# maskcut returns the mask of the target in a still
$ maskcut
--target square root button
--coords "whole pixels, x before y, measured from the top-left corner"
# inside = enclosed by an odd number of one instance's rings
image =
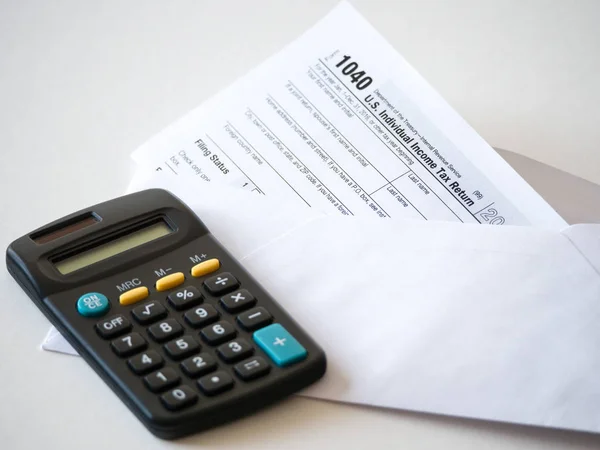
[[[277,366],[282,367],[287,366],[304,359],[308,355],[306,350],[281,324],[272,324],[255,332],[252,337],[257,344],[273,361]]]

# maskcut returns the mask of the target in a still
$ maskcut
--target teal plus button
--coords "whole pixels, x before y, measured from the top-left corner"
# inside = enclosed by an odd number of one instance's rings
[[[82,316],[91,317],[101,316],[108,311],[110,304],[108,298],[104,295],[100,293],[94,292],[83,294],[78,300],[77,303],[77,310]]]
[[[255,332],[252,337],[257,344],[277,365],[281,367],[289,365],[304,359],[307,355],[306,349],[280,324],[272,324]]]

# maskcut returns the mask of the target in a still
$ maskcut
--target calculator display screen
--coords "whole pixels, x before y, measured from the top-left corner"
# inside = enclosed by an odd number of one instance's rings
[[[149,242],[171,233],[171,229],[165,222],[160,221],[122,236],[93,248],[74,255],[60,261],[55,262],[55,266],[61,274],[65,275],[111,257]]]

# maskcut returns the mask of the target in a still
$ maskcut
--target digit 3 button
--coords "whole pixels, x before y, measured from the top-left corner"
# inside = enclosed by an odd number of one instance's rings
[[[211,396],[216,395],[232,388],[234,383],[233,384],[233,379],[230,375],[223,371],[218,371],[211,374],[205,376],[201,378],[197,382],[199,387],[207,396]]]

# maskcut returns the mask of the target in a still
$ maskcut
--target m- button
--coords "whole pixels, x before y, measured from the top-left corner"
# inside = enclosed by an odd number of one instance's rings
[[[118,315],[106,319],[96,324],[96,328],[101,337],[105,339],[111,338],[127,332],[131,329],[131,325],[129,321],[122,315]]]

